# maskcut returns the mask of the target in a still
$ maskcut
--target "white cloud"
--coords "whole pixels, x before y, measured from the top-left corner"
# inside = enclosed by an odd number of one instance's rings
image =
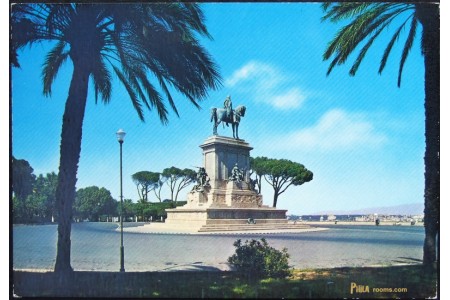
[[[257,95],[259,96],[253,100],[263,102],[277,109],[299,109],[306,99],[306,93],[299,87],[292,84],[289,78],[275,66],[265,63],[257,61],[251,61],[242,67],[234,72],[231,77],[225,80],[226,86],[242,93],[248,94],[251,97]]]
[[[250,82],[252,86],[265,89],[270,89],[284,79],[283,77],[276,68],[268,64],[256,61],[251,61],[234,72],[232,76],[225,81],[226,85],[229,87],[233,87]]]
[[[374,126],[367,118],[364,114],[352,113],[339,109],[333,109],[324,114],[315,125],[286,135],[279,138],[279,144],[285,148],[291,150],[296,149],[325,151],[336,150],[343,150],[352,149],[356,147],[369,146],[379,146],[383,144],[387,141],[387,137],[383,134],[376,131]]]
[[[237,83],[242,81],[248,79],[250,75],[254,74],[256,69],[255,63],[251,62],[246,65],[240,69],[235,71],[231,77],[232,78],[230,78],[226,80],[226,85],[230,87],[234,87]]]
[[[296,108],[300,107],[306,98],[306,97],[301,91],[299,88],[292,88],[292,89],[288,91],[284,94],[274,96],[273,101],[273,105],[278,108],[283,109],[287,109]]]

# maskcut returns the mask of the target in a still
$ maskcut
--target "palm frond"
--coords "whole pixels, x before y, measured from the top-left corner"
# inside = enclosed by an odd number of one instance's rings
[[[156,107],[156,108],[159,118],[163,124],[167,124],[168,120],[167,116],[168,114],[167,110],[164,104],[163,100],[161,96],[156,90],[145,75],[144,73],[140,73],[137,75],[142,85],[146,91],[151,107]]]
[[[414,16],[411,22],[411,26],[407,39],[406,39],[402,54],[399,69],[398,80],[397,84],[399,88],[401,84],[401,80],[404,64],[413,45],[415,37],[417,25],[418,21],[416,17]]]
[[[40,30],[39,25],[32,21],[29,15],[26,15],[30,9],[29,5],[22,5],[16,4],[12,6],[11,23],[11,45],[14,52],[26,45],[31,44],[39,40],[39,32]]]
[[[374,3],[360,2],[353,3],[349,2],[347,3],[341,3],[337,5],[336,4],[328,3],[322,4],[322,7],[325,12],[327,12],[321,19],[322,21],[329,20],[332,22],[335,22],[358,15]]]
[[[141,103],[140,103],[138,98],[132,87],[127,80],[126,76],[115,66],[113,66],[113,68],[116,74],[126,89],[130,97],[131,102],[137,113],[141,121],[144,121],[144,117]]]
[[[343,64],[347,59],[350,54],[356,49],[360,42],[361,42],[375,30],[385,22],[390,22],[389,20],[399,12],[395,11],[388,14],[381,14],[386,7],[386,5],[381,5],[375,7],[356,18],[354,22],[345,27],[339,41],[337,41],[337,51],[340,58],[338,64]]]
[[[100,55],[95,61],[96,64],[93,69],[92,74],[94,84],[95,100],[96,104],[98,100],[98,95],[100,94],[104,103],[108,103],[110,101],[112,88],[111,83],[111,75],[102,57]]]
[[[399,9],[389,13],[383,14],[379,19],[374,22],[367,28],[367,32],[371,32],[376,29],[378,30],[370,37],[368,41],[365,45],[361,50],[352,67],[349,72],[351,76],[354,76],[362,60],[365,56],[368,50],[371,46],[375,40],[393,20],[396,16],[404,11],[403,9]]]
[[[349,73],[350,73],[351,76],[354,76],[356,73],[359,67],[369,48],[370,48],[374,41],[384,29],[384,25],[383,27],[379,28],[375,34],[371,37],[361,50],[359,54],[351,68]]]
[[[194,61],[198,62],[197,64],[201,77],[204,82],[203,84],[210,87],[215,90],[222,86],[222,82],[220,78],[219,66],[215,63],[210,55],[206,52],[204,48],[203,48],[197,44],[196,51],[193,51],[192,54],[195,58]]]
[[[193,98],[202,99],[206,97],[206,93],[207,87],[215,89],[220,85],[220,77],[216,66],[203,48],[199,46],[196,40],[192,40],[188,42],[174,36],[174,33],[157,32],[148,42],[147,47],[152,57],[158,61],[158,65],[164,70],[162,74],[165,79],[179,91],[186,95],[189,95]],[[151,40],[160,41],[157,45]]]
[[[334,53],[338,51],[340,41],[341,41],[344,34],[347,29],[345,28],[347,27],[344,27],[340,29],[336,35],[328,44],[324,53],[322,57],[324,61],[325,60],[328,60]]]
[[[51,33],[46,26],[47,15],[51,9],[46,4],[30,4],[32,3],[24,4],[12,4],[11,15],[11,55],[14,59],[13,63],[15,66],[19,66],[17,51],[27,45],[30,45],[47,40],[54,40],[59,41],[63,39],[61,33]]]
[[[193,41],[189,42],[184,42],[172,36],[175,34],[158,30],[147,35],[147,39],[143,45],[147,48],[149,52],[145,59],[150,70],[152,70],[158,80],[161,87],[166,95],[169,104],[175,113],[179,115],[172,97],[167,86],[167,82],[186,97],[199,109],[199,106],[194,97],[204,97],[205,93],[205,86],[211,86],[211,79],[215,75],[210,75],[205,71],[201,70],[201,61],[193,55],[199,52],[198,49],[192,49],[190,45]],[[210,81],[206,83],[205,79]],[[163,38],[168,36],[170,38]]]
[[[322,9],[325,13],[328,9],[332,4],[332,2],[326,2],[322,4]]]
[[[147,101],[146,96],[142,90],[136,75],[137,72],[139,72],[139,67],[137,66],[130,66],[127,62],[123,61],[122,62],[122,68],[126,77],[128,82],[133,89],[137,95],[146,106],[147,108],[151,108],[150,107]]]
[[[167,73],[165,69],[158,65],[158,60],[153,57],[139,57],[143,55],[137,50],[145,48],[141,42],[143,37],[139,37],[137,33],[131,33],[129,37],[126,40],[122,39],[119,43],[116,43],[121,64],[129,75],[134,74],[130,77],[127,77],[131,85],[138,93],[142,101],[150,111],[155,106],[160,120],[164,124],[168,124],[168,112],[160,95],[150,82],[145,72],[146,69],[150,69],[155,76],[156,77],[160,76],[159,80],[162,88],[166,94],[170,104],[177,115],[178,113],[175,104],[169,91],[163,81],[161,84],[162,78]],[[145,88],[146,95],[144,95],[142,88]],[[138,37],[135,39],[131,39],[132,36]]]
[[[197,36],[212,38],[207,29],[204,14],[197,3],[131,3],[127,5],[82,3],[36,3],[13,5],[14,24],[21,24],[30,29],[23,31],[31,34],[18,36],[11,48],[11,62],[18,67],[17,49],[36,41],[47,40],[57,40],[57,45],[47,55],[42,75],[44,82],[44,94],[50,95],[52,83],[62,63],[68,58],[76,60],[83,58],[83,63],[92,76],[96,104],[100,97],[104,103],[110,102],[112,89],[111,74],[116,74],[119,80],[123,84],[140,119],[144,120],[143,108],[156,110],[160,119],[164,124],[168,122],[168,106],[179,116],[173,92],[178,92],[200,110],[198,102],[206,98],[209,89],[217,89],[221,84],[221,78],[217,66],[209,54],[199,43]],[[70,52],[62,46],[70,44]],[[156,89],[150,79],[155,80]]]
[[[193,3],[189,3],[185,2],[187,3],[182,3],[186,12],[186,19],[192,31],[195,31],[211,39],[212,39],[212,37],[209,33],[205,24],[205,17],[198,4]]]
[[[380,62],[380,66],[378,72],[380,75],[382,72],[387,62],[389,56],[391,52],[393,46],[398,40],[401,32],[404,28],[409,19],[408,17],[402,24],[401,24],[392,37],[387,46],[383,54],[382,58]]]
[[[328,76],[332,71],[335,66],[338,62],[339,60],[339,56],[336,56],[332,61],[329,66],[327,70],[327,71],[326,75]]]
[[[147,108],[150,108],[149,104],[143,91],[140,85],[138,80],[139,76],[137,74],[143,73],[143,69],[145,66],[136,59],[135,53],[139,51],[138,47],[134,49],[134,43],[127,44],[126,38],[122,37],[118,35],[113,35],[111,41],[115,46],[117,51],[116,52],[123,71],[122,75],[123,74],[131,88],[135,91],[135,95],[139,97],[144,104],[145,104]]]
[[[177,116],[178,117],[180,116],[173,99],[171,94],[168,88],[162,75],[160,74],[155,74],[158,80],[160,85],[164,92],[166,96],[170,106]]]
[[[30,44],[37,39],[35,38],[36,34],[36,30],[34,24],[30,20],[26,19],[22,19],[18,20],[12,20],[13,25],[11,26],[12,30],[10,38],[10,51],[11,63],[16,67],[20,67],[18,59],[18,50],[23,47],[27,44]]]
[[[65,61],[68,57],[68,52],[64,52],[66,44],[60,40],[52,50],[50,50],[46,57],[42,73],[43,81],[43,91],[44,95],[49,96],[51,95],[51,90],[52,84],[60,68]]]
[[[328,60],[334,55],[326,74],[329,75],[335,66],[344,64],[351,54],[359,47],[362,42],[366,41],[364,45],[360,48],[359,52],[349,72],[351,76],[355,75],[360,65],[366,54],[376,39],[398,16],[403,15],[406,11],[414,9],[414,5],[406,3],[340,3],[336,4],[324,4],[323,8],[326,13],[322,19],[334,22],[349,18],[354,19],[348,24],[341,28],[333,39],[329,43],[323,55],[323,60]],[[406,16],[406,20],[395,32],[393,36],[390,40],[385,50],[380,64],[379,73],[383,70],[394,43],[398,40],[401,31],[408,20],[413,14]],[[408,55],[411,46],[414,39],[416,23],[411,28],[404,50],[404,59],[400,62],[399,81],[400,84],[400,80],[404,61]]]
[[[51,35],[57,32],[62,32],[66,28],[67,28],[70,23],[73,14],[75,13],[71,4],[57,3],[59,4],[47,4],[49,8],[48,14],[46,20],[46,28]]]

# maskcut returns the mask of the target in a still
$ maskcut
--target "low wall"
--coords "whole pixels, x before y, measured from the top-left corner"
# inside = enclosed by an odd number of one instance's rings
[[[250,218],[257,219],[281,219],[286,220],[286,214],[287,210],[272,209],[260,208],[211,208],[206,210],[207,212],[207,220],[214,219],[246,219]]]
[[[179,208],[175,209],[166,209],[167,215],[166,223],[170,224],[183,226],[187,225],[192,226],[200,226],[208,224],[246,224],[249,218],[253,219],[259,223],[287,223],[286,214],[287,210],[268,208],[218,208],[196,209],[188,209]]]
[[[207,213],[205,209],[187,209],[180,208],[176,209],[166,209],[167,214],[167,218],[164,223],[171,224],[178,224],[181,226],[189,225],[190,226],[201,226],[206,224],[207,217]]]

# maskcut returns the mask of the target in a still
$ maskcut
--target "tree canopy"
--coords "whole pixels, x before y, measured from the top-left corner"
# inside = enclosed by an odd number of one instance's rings
[[[82,220],[87,219],[91,221],[98,221],[100,215],[115,215],[116,213],[117,201],[112,198],[110,191],[104,188],[100,188],[96,186],[89,186],[91,187],[82,188],[77,191],[76,199],[74,205],[75,213],[75,217],[82,219]]]
[[[289,186],[298,186],[310,181],[313,179],[313,173],[307,169],[301,164],[285,159],[270,159],[266,157],[257,157],[253,159],[251,167],[258,177],[263,177],[273,188],[274,192],[273,203],[273,207],[276,207],[279,196],[286,191]]]
[[[54,217],[57,219],[57,214],[55,193],[56,191],[57,181],[58,175],[54,172],[50,172],[52,173],[48,173],[44,177],[41,173],[36,179],[34,191],[36,192],[32,196],[40,197],[42,198],[43,212],[42,217],[49,221]]]
[[[141,172],[137,172],[132,175],[132,179],[135,184],[137,187],[138,194],[140,198],[144,201],[148,201],[148,193],[153,190],[159,186],[160,173],[147,171],[139,171]]]
[[[162,202],[161,193],[162,189],[167,178],[164,177],[160,174],[159,180],[158,181],[154,189],[153,189],[155,196],[159,201],[160,202]]]
[[[133,217],[136,215],[136,204],[131,200],[133,199],[124,199],[122,205],[123,205],[122,210],[122,214],[124,219],[127,220],[128,218]],[[116,213],[120,216],[120,208],[118,204]]]
[[[258,188],[258,193],[260,194],[261,192],[262,178],[264,174],[264,168],[263,170],[264,163],[269,159],[265,157],[255,157],[257,158],[250,157],[250,176],[254,173],[256,177],[257,181],[256,183]]]
[[[179,192],[186,187],[196,181],[196,173],[194,170],[186,168],[184,169],[180,169],[176,167],[172,166],[172,167],[164,169],[162,173],[161,173],[164,178],[166,183],[169,187],[171,192],[171,200],[176,202],[178,197]]]
[[[33,185],[35,181],[36,177],[33,173],[34,171],[29,162],[23,159],[17,159],[12,156],[12,189],[14,196],[23,201],[25,200],[27,196],[31,194],[33,190]]]

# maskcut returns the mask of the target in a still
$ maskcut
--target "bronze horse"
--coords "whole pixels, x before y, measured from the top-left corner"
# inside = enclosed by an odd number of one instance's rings
[[[217,130],[218,125],[222,122],[228,124],[232,125],[233,134],[233,138],[239,139],[238,133],[238,129],[240,120],[240,118],[245,116],[246,107],[242,105],[239,105],[232,111],[230,116],[227,116],[227,110],[220,108],[212,108],[211,113],[211,122],[215,121],[214,122],[213,129],[213,135],[218,135]]]

